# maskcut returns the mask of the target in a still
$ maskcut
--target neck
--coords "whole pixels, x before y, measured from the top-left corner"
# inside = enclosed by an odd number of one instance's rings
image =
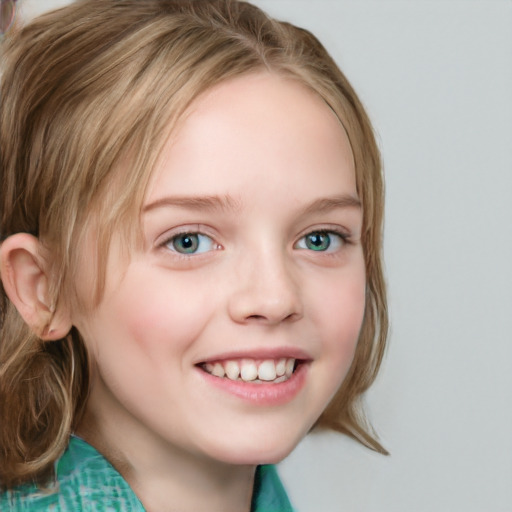
[[[212,464],[207,461],[197,462],[185,457],[179,457],[175,453],[171,458],[154,453],[143,458],[131,451],[125,469],[125,474],[123,475],[143,504],[148,512],[182,511],[187,512],[207,511],[216,512],[249,512],[254,479],[255,467],[235,467],[226,465]]]
[[[169,512],[173,511],[188,512],[206,511],[213,512],[249,512],[256,467],[226,464],[202,455],[192,454],[153,434],[140,426],[135,420],[131,424],[117,422],[112,410],[107,414],[102,410],[103,400],[96,400],[93,392],[89,398],[86,413],[76,433],[103,454],[124,478],[142,503],[147,512]]]

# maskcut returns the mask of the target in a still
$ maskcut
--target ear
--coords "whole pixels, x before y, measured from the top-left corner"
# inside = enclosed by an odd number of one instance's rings
[[[0,275],[5,292],[22,317],[34,333],[40,338],[47,341],[61,339],[69,332],[71,325],[69,314],[63,307],[59,307],[57,311],[53,310],[49,293],[49,284],[48,265],[43,255],[43,249],[38,239],[31,235],[24,233],[18,233],[7,238],[0,246]]]

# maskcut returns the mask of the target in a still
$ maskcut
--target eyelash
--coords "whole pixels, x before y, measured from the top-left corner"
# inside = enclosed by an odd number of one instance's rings
[[[196,257],[214,250],[218,250],[221,246],[215,242],[212,237],[197,229],[195,230],[185,230],[173,234],[160,243],[159,247],[169,250],[177,257],[187,259],[193,256]],[[309,251],[313,253],[320,253],[328,255],[332,255],[342,249],[346,245],[351,243],[350,236],[345,232],[336,228],[324,229],[315,230],[309,231],[299,238],[297,242],[293,245],[294,249]],[[195,237],[205,237],[209,239],[214,247],[210,249],[188,253],[178,251],[174,245],[179,238],[184,236]],[[315,250],[308,247],[298,247],[300,242],[312,236],[327,236],[331,238],[333,234],[338,240],[339,246],[334,250],[328,251],[332,244],[332,240],[329,240],[329,245],[324,249]],[[200,244],[201,240],[197,243]]]
[[[164,240],[159,246],[160,247],[165,248],[176,254],[177,257],[184,258],[190,258],[191,256],[195,256],[200,255],[204,253],[219,249],[220,245],[216,243],[212,237],[198,230],[186,230],[173,234]],[[188,253],[183,253],[178,251],[174,245],[174,244],[179,238],[184,236],[195,237],[204,237],[209,239],[214,247],[213,249],[198,252]]]
[[[321,229],[309,231],[305,234],[295,243],[294,248],[296,247],[300,250],[307,250],[318,253],[323,253],[328,255],[332,255],[340,250],[345,246],[351,243],[350,236],[345,232],[339,229],[335,228]],[[325,250],[318,250],[316,251],[307,247],[301,248],[297,247],[300,241],[305,240],[314,235],[327,236],[331,237],[333,235],[339,239],[339,246],[336,250],[332,251],[327,250],[331,247],[331,241]]]

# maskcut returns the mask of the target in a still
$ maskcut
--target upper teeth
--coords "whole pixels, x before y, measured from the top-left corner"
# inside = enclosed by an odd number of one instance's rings
[[[203,367],[207,372],[217,377],[226,377],[232,380],[242,380],[247,382],[260,381],[270,382],[269,381],[281,382],[288,379],[292,375],[295,365],[295,359],[291,358],[281,358],[276,360],[268,359],[258,362],[253,359],[229,360],[218,362],[205,363]]]

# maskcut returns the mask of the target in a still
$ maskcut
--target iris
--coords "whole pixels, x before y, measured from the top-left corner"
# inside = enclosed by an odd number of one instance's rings
[[[172,237],[167,244],[168,247],[178,253],[187,255],[203,253],[214,249],[214,241],[209,237],[199,233],[182,233]]]

